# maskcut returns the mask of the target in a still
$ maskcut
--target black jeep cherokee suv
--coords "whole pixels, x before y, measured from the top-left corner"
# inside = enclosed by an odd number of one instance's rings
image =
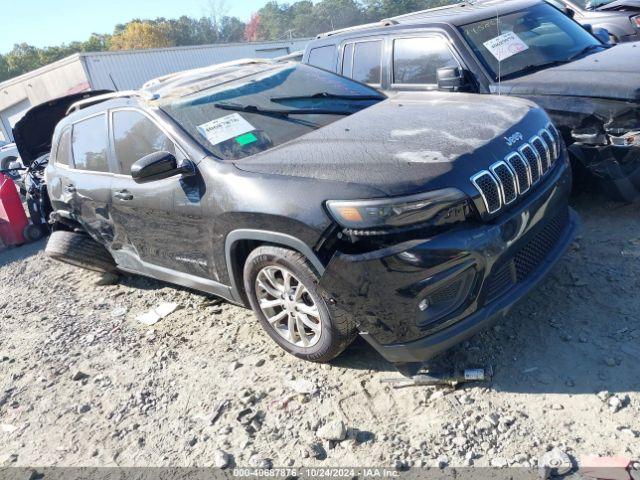
[[[308,44],[302,61],[378,87],[387,92],[438,90],[458,90],[488,94],[517,96],[533,101],[547,111],[568,146],[582,189],[598,188],[616,200],[640,201],[640,43],[625,43],[613,47],[602,43],[580,25],[553,6],[539,0],[521,0],[503,1],[492,0],[478,3],[464,3],[402,16],[382,22],[324,34]]]
[[[158,80],[141,91],[99,96],[75,103],[53,132],[52,156],[46,174],[57,230],[52,236],[53,248],[69,238],[71,263],[104,265],[111,256],[119,270],[145,275],[220,296],[239,305],[252,307],[267,333],[286,350],[306,360],[327,361],[339,355],[360,332],[385,358],[395,363],[421,362],[473,333],[491,318],[504,313],[536,284],[561,256],[573,236],[576,220],[567,202],[572,180],[565,149],[546,113],[531,103],[513,98],[496,99],[464,94],[426,95],[413,92],[390,100],[368,86],[310,66],[255,61],[189,72]],[[87,247],[80,232],[85,232],[106,250]],[[32,121],[34,128],[47,129],[47,121]],[[88,258],[78,261],[78,250]]]

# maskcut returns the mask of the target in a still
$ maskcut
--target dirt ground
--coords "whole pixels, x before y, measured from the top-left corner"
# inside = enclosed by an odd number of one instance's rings
[[[535,466],[541,456],[556,445],[576,459],[587,454],[640,456],[640,261],[640,223],[636,206],[622,206],[586,196],[573,201],[584,222],[578,240],[547,280],[502,322],[448,353],[445,360],[461,365],[492,365],[496,373],[492,383],[456,390],[419,387],[393,390],[385,380],[399,375],[360,339],[331,366],[309,365],[283,353],[264,335],[252,313],[227,304],[215,305],[211,298],[139,277],[123,276],[118,285],[96,286],[97,275],[51,261],[43,255],[44,242],[0,252],[0,465],[27,466],[353,466]],[[180,309],[151,328],[139,323],[135,317],[163,301],[178,302]]]

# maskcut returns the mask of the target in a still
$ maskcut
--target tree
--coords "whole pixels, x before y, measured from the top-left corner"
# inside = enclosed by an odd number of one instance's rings
[[[167,28],[157,24],[136,21],[128,24],[123,32],[116,34],[111,37],[110,46],[110,50],[125,50],[140,49],[161,48],[174,46],[168,35]]]
[[[259,33],[261,20],[259,14],[253,13],[250,20],[246,25],[244,33],[244,38],[246,41],[253,42],[258,40]]]
[[[246,24],[235,17],[224,16],[221,21],[218,34],[220,42],[224,43],[243,42]]]

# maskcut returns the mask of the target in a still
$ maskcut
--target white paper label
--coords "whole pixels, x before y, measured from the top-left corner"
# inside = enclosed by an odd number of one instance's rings
[[[216,145],[231,139],[255,130],[251,124],[238,113],[232,114],[198,126],[198,130],[212,145]]]
[[[484,43],[484,45],[499,62],[528,49],[528,46],[513,32],[507,32]]]

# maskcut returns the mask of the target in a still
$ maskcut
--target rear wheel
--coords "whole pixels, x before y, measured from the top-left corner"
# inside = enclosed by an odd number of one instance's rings
[[[117,268],[111,254],[101,245],[86,234],[61,230],[53,232],[50,237],[45,251],[50,258],[85,269],[100,272],[115,272]]]
[[[316,362],[328,362],[342,353],[352,342],[356,335],[355,327],[349,323],[340,322],[332,319],[326,304],[317,289],[319,278],[313,268],[303,255],[289,249],[268,246],[258,248],[249,255],[244,267],[244,285],[252,307],[262,326],[270,336],[281,348],[301,359]]]

